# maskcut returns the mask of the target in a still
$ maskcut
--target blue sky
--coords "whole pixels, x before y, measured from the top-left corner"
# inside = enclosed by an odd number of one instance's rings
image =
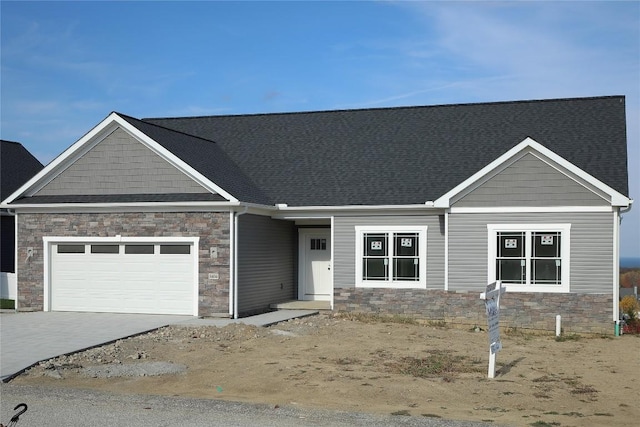
[[[565,1],[543,2],[152,2],[16,2],[0,1],[1,31],[0,138],[20,142],[45,164],[49,162],[114,110],[140,118],[147,117],[254,113],[442,104],[625,94],[627,101],[630,197],[640,200],[640,2],[583,2]],[[640,256],[640,201],[622,222],[621,256]]]

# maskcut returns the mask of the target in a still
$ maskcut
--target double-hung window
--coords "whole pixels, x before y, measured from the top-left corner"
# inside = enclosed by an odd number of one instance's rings
[[[367,287],[426,288],[426,235],[427,227],[409,226],[365,226],[356,228],[356,286]]]
[[[509,291],[569,292],[570,252],[570,224],[488,224],[488,269],[490,282],[499,280],[508,287]]]

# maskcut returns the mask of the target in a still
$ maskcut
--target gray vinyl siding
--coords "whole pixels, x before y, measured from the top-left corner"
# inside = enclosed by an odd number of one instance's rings
[[[38,192],[37,196],[50,195],[145,194],[190,193],[204,193],[208,191],[159,156],[121,128],[118,128],[109,135],[60,174]]]
[[[613,274],[613,213],[532,213],[451,214],[449,218],[449,291],[481,291],[487,282],[488,244],[487,224],[562,224],[566,223],[571,224],[570,234],[571,242],[570,261],[571,265],[570,276],[570,293],[611,293]]]
[[[355,287],[356,268],[355,249],[356,241],[355,226],[409,226],[414,225],[427,226],[427,289],[443,289],[444,285],[444,231],[443,216],[437,215],[431,216],[381,216],[359,217],[335,217],[333,241],[334,249],[334,288],[346,288]]]
[[[453,203],[453,207],[481,207],[534,206],[605,206],[609,204],[606,200],[532,154],[530,152]]]
[[[267,310],[270,304],[295,299],[294,263],[295,261],[296,235],[293,222],[277,220],[262,216],[248,214],[239,216],[238,233],[238,310],[240,314]]]

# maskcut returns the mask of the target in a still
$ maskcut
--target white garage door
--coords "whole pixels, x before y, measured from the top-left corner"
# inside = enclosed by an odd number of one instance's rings
[[[197,315],[196,281],[197,267],[197,248],[193,242],[174,242],[168,243],[146,242],[124,243],[96,242],[84,243],[67,242],[51,244],[50,271],[50,306],[52,311],[71,311]]]

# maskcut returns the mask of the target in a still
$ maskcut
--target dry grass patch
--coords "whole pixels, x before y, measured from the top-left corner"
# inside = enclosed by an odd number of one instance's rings
[[[442,350],[429,350],[427,357],[403,357],[396,361],[386,363],[387,368],[392,372],[422,378],[432,378],[441,377],[446,381],[451,381],[461,373],[473,373],[482,372],[484,368],[479,366],[480,361],[473,361],[466,357],[456,355],[451,352]]]

